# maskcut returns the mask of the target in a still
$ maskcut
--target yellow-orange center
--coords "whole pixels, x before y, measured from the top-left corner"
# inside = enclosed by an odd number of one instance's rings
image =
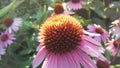
[[[103,34],[104,32],[103,28],[99,27],[97,29],[96,27],[96,32],[100,34]]]
[[[48,51],[51,52],[55,53],[56,54],[61,54],[69,52],[77,48],[79,41],[80,43],[81,37],[83,34],[82,27],[78,21],[74,18],[70,16],[66,15],[56,15],[58,16],[54,16],[47,19],[44,23],[45,24],[42,24],[39,35],[39,37],[42,37],[38,40],[42,43],[40,44],[45,44],[42,46],[45,46]]]
[[[9,37],[5,34],[4,33],[1,37],[1,41],[6,41],[8,38]]]
[[[64,9],[61,3],[56,3],[54,7],[54,11],[56,14],[60,14],[64,12]]]
[[[76,3],[80,2],[80,0],[70,0],[74,3]]]
[[[3,23],[6,27],[10,27],[12,24],[13,23],[13,19],[11,18],[5,18],[3,19]]]
[[[109,63],[107,61],[103,61],[99,60],[97,62],[97,68],[109,68]]]

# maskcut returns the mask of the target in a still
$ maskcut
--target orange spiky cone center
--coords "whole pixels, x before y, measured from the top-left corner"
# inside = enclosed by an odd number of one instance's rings
[[[42,26],[40,30],[39,37],[42,37],[38,40],[42,43],[40,44],[44,44],[43,47],[44,45],[49,52],[57,53],[61,54],[69,52],[75,49],[76,49],[79,44],[78,45],[79,41],[80,43],[81,37],[83,34],[82,27],[78,21],[74,18],[70,16],[64,15],[56,15],[58,16],[51,17],[45,21],[45,22]]]

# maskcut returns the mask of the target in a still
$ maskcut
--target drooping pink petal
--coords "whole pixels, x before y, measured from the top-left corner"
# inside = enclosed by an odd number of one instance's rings
[[[96,32],[95,29],[96,29],[95,26],[91,25],[89,25],[86,27],[90,30],[87,30],[91,32]]]
[[[81,68],[80,63],[79,61],[78,58],[76,58],[76,55],[73,54],[76,53],[76,51],[73,52],[68,54],[68,60],[69,60],[69,63],[72,62],[70,65],[71,68],[75,68],[76,67],[76,68]],[[74,64],[75,66],[73,66]],[[69,58],[71,58],[69,59]],[[70,60],[70,59],[72,59]],[[71,61],[71,60],[73,60]],[[72,61],[73,61],[73,62]],[[71,65],[72,65],[72,66]],[[72,66],[73,66],[73,67]]]
[[[57,68],[72,68],[70,67],[69,58],[65,56],[67,55],[57,55]]]
[[[80,63],[81,63],[84,68],[97,68],[93,61],[81,50],[79,48],[77,52],[76,50],[76,53],[73,54],[77,57],[75,58],[78,58]]]
[[[79,46],[80,49],[89,54],[100,59],[101,60],[106,60],[106,58],[100,53],[103,53],[103,49],[102,49],[99,47],[92,45],[91,44],[91,43],[84,41],[82,41],[81,44],[81,46]]]
[[[101,42],[101,37],[97,36],[99,37],[94,37],[95,40]]]
[[[37,68],[38,65],[41,64],[41,63],[45,57],[47,52],[47,51],[43,46],[38,52],[35,58],[32,63],[33,68]]]
[[[83,35],[82,39],[87,41],[95,45],[100,46],[101,45],[100,42],[99,42],[88,36]]]
[[[98,51],[100,53],[104,53],[105,49],[100,47],[101,46],[96,46],[93,44],[87,41],[84,40],[80,42],[82,43],[80,44],[82,48],[83,45],[84,47],[88,46],[92,48],[94,49],[92,50]]]
[[[58,63],[57,65],[57,59],[58,59],[56,55],[54,54],[49,54],[51,55],[47,56],[48,61],[47,66],[47,68],[59,68],[57,67]],[[44,68],[46,68],[45,66]]]
[[[48,64],[48,57],[46,57],[41,68],[47,68]]]

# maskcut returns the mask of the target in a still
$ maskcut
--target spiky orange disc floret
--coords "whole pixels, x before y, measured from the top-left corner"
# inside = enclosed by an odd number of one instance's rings
[[[40,39],[39,40],[41,44],[43,44],[49,52],[57,53],[61,54],[69,52],[77,48],[79,41],[80,43],[81,37],[83,34],[82,27],[78,21],[74,18],[70,16],[66,15],[57,15],[52,17],[51,17],[47,19],[44,23],[45,24],[42,24],[39,35]]]

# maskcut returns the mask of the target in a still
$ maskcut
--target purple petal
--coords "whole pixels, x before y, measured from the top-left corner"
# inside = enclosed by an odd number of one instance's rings
[[[95,64],[93,62],[83,51],[79,49],[80,50],[76,51],[77,52],[73,54],[77,57],[84,68],[97,68]]]
[[[88,36],[83,35],[82,38],[82,39],[87,41],[95,45],[100,46],[101,45],[100,42],[99,42]]]
[[[104,50],[97,46],[91,45],[91,43],[83,41],[81,44],[81,46],[79,46],[80,49],[89,54],[93,56],[99,58],[97,59],[106,60],[106,58],[100,53],[104,53]]]
[[[38,68],[36,67],[40,65],[38,64],[42,64],[41,63],[45,57],[47,52],[45,48],[43,47],[42,47],[37,54],[32,63],[33,68]]]

